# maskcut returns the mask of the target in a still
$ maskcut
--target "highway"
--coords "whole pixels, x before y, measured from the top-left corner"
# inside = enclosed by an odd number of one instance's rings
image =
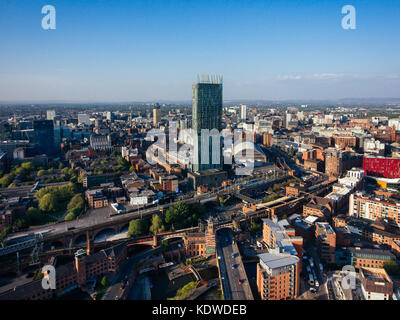
[[[229,229],[218,231],[217,240],[217,248],[218,260],[221,276],[222,285],[224,294],[224,300],[253,300],[253,298],[249,284],[244,270],[243,266],[240,262],[240,258],[239,254],[232,244],[233,240],[232,231]],[[236,254],[234,258],[232,257],[232,253]]]

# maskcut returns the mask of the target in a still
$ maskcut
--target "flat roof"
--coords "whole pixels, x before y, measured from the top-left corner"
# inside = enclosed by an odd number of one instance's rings
[[[270,268],[273,269],[282,267],[298,263],[300,260],[297,256],[291,255],[281,254],[263,253],[259,255],[258,256],[262,262]]]

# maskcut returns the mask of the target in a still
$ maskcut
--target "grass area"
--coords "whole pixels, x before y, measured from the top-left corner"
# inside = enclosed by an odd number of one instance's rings
[[[199,283],[198,281],[194,281],[190,282],[180,289],[177,292],[176,296],[172,298],[168,298],[168,300],[184,300],[190,296],[194,291],[197,287]]]

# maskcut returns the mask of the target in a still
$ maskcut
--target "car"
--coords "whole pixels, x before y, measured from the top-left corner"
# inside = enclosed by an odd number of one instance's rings
[[[315,293],[318,291],[314,288],[311,288],[309,289],[311,293]]]
[[[315,287],[318,288],[319,287],[319,283],[316,279],[315,283]]]
[[[221,258],[221,256],[218,256],[219,261]]]
[[[242,283],[242,280],[239,279],[238,282],[239,285],[242,285],[243,281]]]
[[[236,267],[236,265],[234,264],[232,264],[232,269],[235,269]]]

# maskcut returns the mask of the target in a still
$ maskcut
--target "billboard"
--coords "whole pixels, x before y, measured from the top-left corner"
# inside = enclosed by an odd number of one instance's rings
[[[130,202],[131,205],[143,205],[148,203],[148,201],[147,197],[131,197]]]

